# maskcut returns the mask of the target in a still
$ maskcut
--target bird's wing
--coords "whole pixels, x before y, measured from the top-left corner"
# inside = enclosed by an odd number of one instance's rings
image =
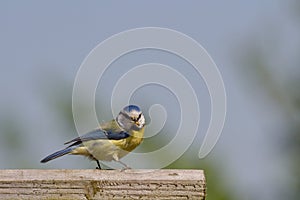
[[[127,132],[123,131],[116,132],[104,130],[102,129],[96,129],[92,131],[74,139],[64,143],[65,144],[74,143],[69,146],[72,146],[77,145],[87,141],[94,140],[102,139],[115,140],[119,140],[124,139],[130,136]]]

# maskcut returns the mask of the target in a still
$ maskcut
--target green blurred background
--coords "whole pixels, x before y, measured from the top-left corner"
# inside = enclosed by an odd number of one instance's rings
[[[281,1],[261,1],[235,1],[226,2],[214,1],[191,1],[187,2],[161,1],[144,2],[136,1],[125,2],[75,1],[0,1],[0,8],[0,93],[0,169],[27,168],[94,168],[95,164],[83,158],[70,156],[42,165],[38,161],[48,154],[62,147],[63,142],[77,136],[72,116],[72,90],[75,77],[80,65],[89,52],[99,43],[112,35],[131,28],[153,26],[175,29],[188,35],[204,46],[218,66],[224,80],[228,101],[226,124],[217,145],[206,158],[199,160],[197,155],[203,138],[203,133],[199,135],[184,155],[166,168],[205,169],[208,191],[208,200],[259,199],[268,200],[299,199],[300,177],[300,159],[299,155],[300,145],[300,92],[299,88],[300,56],[300,2],[295,0]],[[139,151],[146,151],[168,142],[172,137],[172,127],[168,128],[151,142],[147,142],[140,147]],[[97,91],[97,110],[101,120],[111,119],[111,113],[101,112],[108,104],[107,99],[102,99],[106,91]],[[204,108],[203,122],[209,122],[209,110]],[[132,60],[137,59],[149,62],[148,58],[132,56]],[[203,98],[203,104],[207,104],[207,94]],[[136,101],[144,101],[140,96]],[[147,51],[141,54],[147,57]],[[163,155],[156,160],[164,159]]]

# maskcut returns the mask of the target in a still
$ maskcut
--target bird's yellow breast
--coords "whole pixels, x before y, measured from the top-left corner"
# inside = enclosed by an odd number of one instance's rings
[[[125,151],[129,152],[135,149],[143,140],[144,132],[144,128],[142,128],[142,129],[138,131],[134,131],[134,130],[130,132],[130,134],[131,136],[127,138],[119,140],[111,140],[112,143],[118,147],[124,150]]]

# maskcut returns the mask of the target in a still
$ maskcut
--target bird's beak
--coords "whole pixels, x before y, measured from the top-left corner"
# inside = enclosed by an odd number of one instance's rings
[[[136,126],[140,128],[144,127],[143,126],[140,122],[135,122]]]
[[[139,127],[140,127],[140,123],[138,121],[136,122],[134,123]]]

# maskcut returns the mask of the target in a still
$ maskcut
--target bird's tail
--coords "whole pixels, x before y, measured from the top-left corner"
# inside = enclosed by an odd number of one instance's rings
[[[70,153],[74,148],[70,147],[63,149],[52,154],[46,157],[39,162],[44,163],[45,163],[49,161],[62,156]]]

